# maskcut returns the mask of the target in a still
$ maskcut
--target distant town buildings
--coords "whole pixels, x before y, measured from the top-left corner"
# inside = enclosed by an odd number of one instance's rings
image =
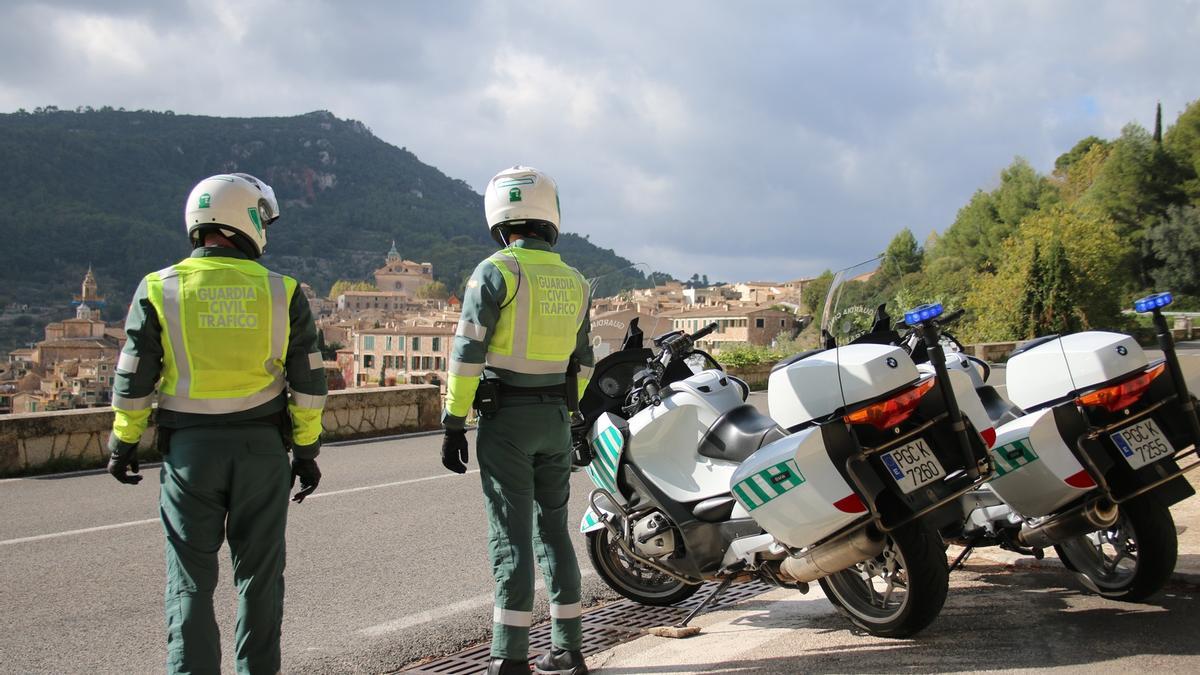
[[[347,291],[330,300],[317,295],[308,284],[299,284],[318,322],[329,388],[385,386],[399,384],[434,384],[444,388],[462,303],[453,294],[444,300],[426,297],[420,290],[434,282],[432,263],[403,259],[393,242],[382,266],[374,272],[376,290]],[[805,319],[797,315],[806,278],[787,282],[758,281],[704,286],[671,281],[653,288],[632,290],[607,298],[593,298],[590,318],[592,345],[598,359],[619,348],[634,319],[648,338],[673,330],[696,331],[713,321],[719,328],[700,343],[700,347],[715,353],[733,344],[763,345],[796,335]],[[89,267],[78,295],[73,296],[74,317],[47,324],[42,342],[9,352],[7,362],[0,365],[0,412],[34,412],[110,405],[116,361],[125,338],[122,328],[105,324],[101,316],[106,304]]]
[[[110,403],[116,361],[125,339],[123,329],[108,326],[100,317],[105,304],[90,265],[81,285],[81,293],[74,296],[72,304],[75,308],[75,317],[50,323],[44,328],[44,339],[31,347],[9,351],[7,367],[0,380],[0,414],[106,406]]]
[[[430,284],[434,281],[433,277],[432,264],[427,262],[421,263],[403,259],[399,253],[393,240],[392,246],[387,255],[385,265],[374,272],[376,286],[380,291],[391,292],[410,298],[415,297],[415,292],[422,287]]]

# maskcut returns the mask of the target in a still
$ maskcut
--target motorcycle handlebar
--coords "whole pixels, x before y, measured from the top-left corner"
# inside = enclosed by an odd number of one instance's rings
[[[650,379],[645,382],[643,390],[647,398],[656,406],[661,404],[660,389],[657,382],[653,379]]]
[[[690,336],[690,340],[694,342],[705,337],[713,332],[717,329],[719,324],[716,322],[711,322],[711,323],[702,328],[698,331]]]

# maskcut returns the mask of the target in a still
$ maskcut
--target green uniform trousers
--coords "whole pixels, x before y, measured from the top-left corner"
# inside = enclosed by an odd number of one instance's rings
[[[490,554],[495,582],[493,636],[491,654],[495,657],[524,660],[529,656],[529,631],[534,594],[534,551],[549,590],[553,645],[563,649],[581,649],[580,573],[567,522],[571,460],[569,416],[563,400],[550,397],[509,396],[498,411],[480,418],[477,440],[477,452],[488,519]]]
[[[218,551],[224,539],[228,539],[239,602],[235,639],[237,672],[272,674],[281,671],[280,640],[284,589],[285,529],[291,479],[289,459],[277,427],[259,424],[182,428],[173,431],[161,471],[160,512],[166,535],[166,586],[165,601],[169,673],[219,673],[221,665],[220,635],[213,608],[213,595],[218,579]]]

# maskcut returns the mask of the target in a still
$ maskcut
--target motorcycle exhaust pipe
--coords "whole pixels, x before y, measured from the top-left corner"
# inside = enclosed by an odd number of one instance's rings
[[[872,528],[867,527],[816,547],[799,555],[785,558],[780,565],[780,574],[785,580],[806,583],[834,574],[860,562],[879,555],[884,549],[884,537]]]
[[[1024,525],[1017,537],[1019,544],[1033,548],[1044,548],[1067,539],[1094,531],[1111,527],[1115,524],[1119,516],[1119,507],[1108,500],[1101,499],[1090,502],[1065,513],[1050,518],[1036,526]]]

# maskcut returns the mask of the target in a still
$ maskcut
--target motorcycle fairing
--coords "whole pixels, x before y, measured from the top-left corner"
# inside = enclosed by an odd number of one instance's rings
[[[616,495],[618,491],[616,477],[625,443],[625,437],[622,429],[624,425],[618,426],[619,418],[610,413],[603,413],[595,422],[587,438],[593,453],[593,460],[586,469],[586,473],[596,485]]]
[[[602,413],[593,425],[588,437],[588,441],[593,451],[593,460],[588,466],[585,471],[595,485],[606,490],[616,499],[625,502],[617,486],[616,476],[621,464],[621,459],[626,443],[626,424],[624,420],[610,413]],[[589,504],[581,520],[580,531],[586,533],[604,527],[598,515]]]

